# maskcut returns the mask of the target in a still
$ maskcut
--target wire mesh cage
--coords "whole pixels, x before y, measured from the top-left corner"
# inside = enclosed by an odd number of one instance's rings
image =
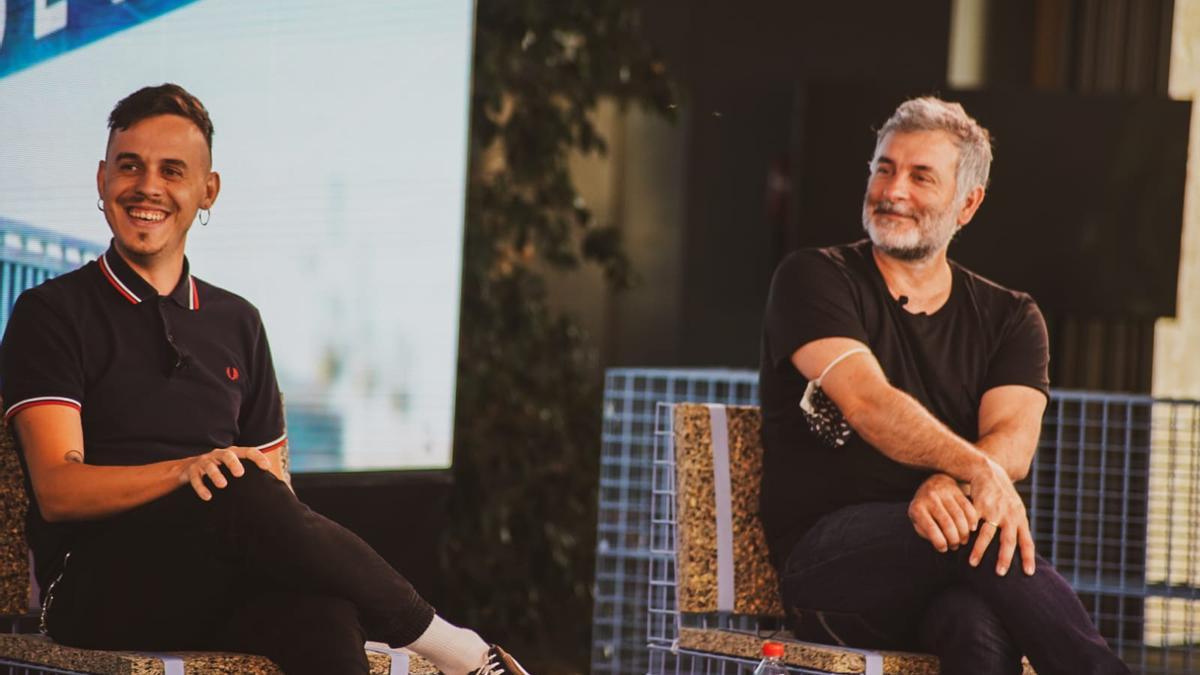
[[[77,675],[77,671],[68,671],[42,666],[34,666],[16,661],[0,660],[0,675]]]
[[[1089,392],[1054,391],[1045,417],[1039,449],[1029,479],[1021,484],[1038,548],[1072,584],[1105,638],[1135,671],[1149,675],[1173,675],[1200,671],[1200,503],[1200,401]]]
[[[651,492],[655,420],[658,402],[720,402],[730,404],[758,404],[757,374],[749,371],[714,369],[611,369],[606,373],[600,470],[591,672],[625,674],[648,672],[649,662],[647,647],[647,603],[650,574]]]

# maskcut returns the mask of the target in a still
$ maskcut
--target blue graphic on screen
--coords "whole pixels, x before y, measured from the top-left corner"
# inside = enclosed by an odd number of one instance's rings
[[[197,0],[0,0],[0,17],[0,77],[7,75],[136,25]]]
[[[473,7],[467,0],[0,0],[0,149],[0,330],[15,293],[89,260],[108,246],[110,232],[96,205],[96,169],[105,152],[108,115],[116,101],[144,86],[175,81],[202,99],[214,120],[213,169],[221,174],[221,190],[208,227],[192,226],[186,246],[193,274],[248,298],[262,312],[286,405],[294,470],[429,468],[449,466],[452,439],[466,166],[467,115]]]

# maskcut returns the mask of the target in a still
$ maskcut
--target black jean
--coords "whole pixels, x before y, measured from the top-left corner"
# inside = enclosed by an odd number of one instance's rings
[[[411,643],[429,626],[435,612],[394,569],[357,536],[300,503],[284,483],[247,462],[245,476],[233,479],[208,502],[201,501],[188,486],[123,514],[86,524],[52,590],[47,616],[49,634],[59,643],[87,648],[142,650],[220,650],[259,654],[272,658],[289,675],[369,672],[362,644],[369,639],[400,647]]]
[[[1040,675],[1102,675],[1130,673],[1099,635],[1073,590],[1047,561],[1038,556],[1035,574],[1027,577],[1016,559],[1004,578],[995,574],[998,545],[993,543],[977,568],[967,564],[971,545],[943,554],[916,534],[908,518],[906,503],[868,503],[845,508],[824,517],[806,533],[787,559],[781,583],[791,629],[800,639],[855,647],[927,651],[941,658],[943,675],[1019,675],[1023,653]]]

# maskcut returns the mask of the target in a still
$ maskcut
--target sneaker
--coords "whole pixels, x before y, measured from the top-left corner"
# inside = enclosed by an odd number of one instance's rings
[[[528,671],[523,668],[514,658],[497,645],[493,644],[489,649],[486,660],[482,667],[473,671],[471,675],[529,675]]]

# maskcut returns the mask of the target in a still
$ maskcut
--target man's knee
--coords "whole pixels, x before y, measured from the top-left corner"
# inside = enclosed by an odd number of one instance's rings
[[[223,488],[212,489],[214,500],[224,497],[236,500],[250,500],[267,499],[290,496],[290,491],[285,483],[281,481],[272,473],[262,469],[248,461],[243,461],[243,476],[233,476],[228,467],[223,467],[222,471],[227,481],[227,485]]]
[[[984,599],[966,587],[951,586],[935,596],[921,619],[920,632],[922,647],[939,656],[943,663],[943,672],[947,675],[964,672],[1003,675],[1021,672],[1021,654],[1011,636],[996,614],[986,603]]]

